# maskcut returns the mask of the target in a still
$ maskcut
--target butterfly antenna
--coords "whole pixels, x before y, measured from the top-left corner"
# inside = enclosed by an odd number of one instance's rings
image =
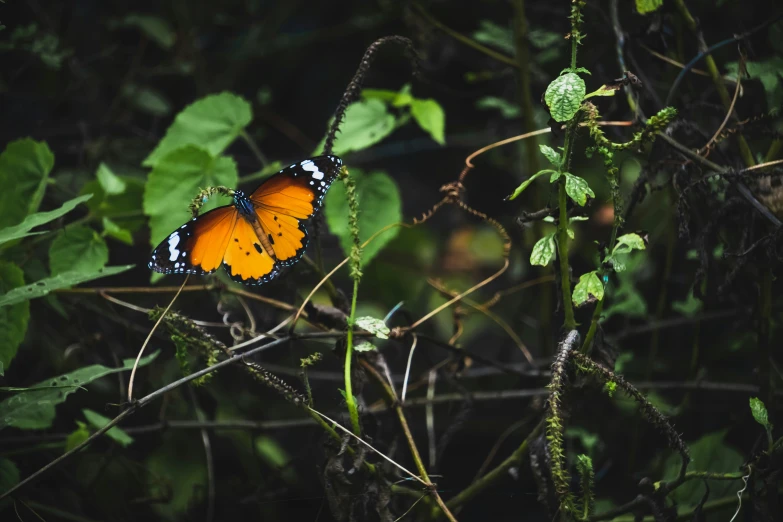
[[[378,50],[386,44],[398,44],[403,46],[413,66],[413,75],[418,76],[419,57],[410,39],[400,36],[387,36],[377,40],[368,47],[363,56],[356,72],[346,88],[334,114],[334,117],[326,137],[324,147],[324,154],[331,155],[336,135],[343,120],[348,106],[359,98],[362,85]]]
[[[131,404],[133,400],[132,395],[136,371],[144,351],[152,336],[162,321],[181,292],[188,280],[189,274],[186,276],[179,289],[170,302],[167,307],[158,319],[148,335],[139,351],[133,366],[129,381],[128,392],[128,403]]]

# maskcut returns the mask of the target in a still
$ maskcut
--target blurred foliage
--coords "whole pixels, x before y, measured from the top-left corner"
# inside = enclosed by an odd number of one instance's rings
[[[352,215],[344,183],[335,181],[309,231],[307,257],[274,283],[249,288],[230,281],[224,272],[192,278],[171,309],[189,330],[165,325],[152,335],[134,377],[134,400],[188,377],[58,466],[0,503],[0,518],[59,520],[435,520],[441,511],[416,481],[363,446],[312,421],[304,402],[346,426],[343,330],[350,314],[352,284],[344,267],[304,307],[296,333],[333,332],[333,337],[298,338],[197,378],[194,374],[228,357],[230,348],[279,326],[274,336],[287,336],[288,320],[323,277],[352,252],[351,220],[356,217],[362,249],[352,380],[365,441],[415,474],[421,462],[458,520],[485,520],[591,520],[636,498],[639,505],[614,520],[730,520],[747,478],[740,517],[767,522],[781,521],[781,393],[780,164],[750,170],[747,159],[774,162],[782,157],[783,27],[776,2],[651,0],[590,2],[477,2],[457,8],[438,2],[75,2],[0,2],[0,114],[4,114],[0,157],[0,494],[88,439],[129,406],[127,380],[154,321],[184,279],[149,273],[149,250],[191,217],[189,206],[203,188],[221,186],[249,191],[285,166],[322,152],[338,104],[369,43],[389,33],[410,36],[417,54],[390,46],[377,54],[347,110],[333,146],[355,184],[359,213]],[[571,300],[582,350],[603,370],[567,367],[548,385]],[[559,434],[527,438],[550,408],[545,398],[556,391]],[[486,150],[465,163],[469,153],[532,130],[537,136]],[[690,451],[689,475],[681,475],[680,438]],[[449,307],[443,305],[482,282],[487,283]],[[420,463],[410,454],[409,437],[419,446]],[[229,202],[216,196],[200,212]],[[562,464],[552,483],[553,453]],[[412,332],[404,328],[437,311]],[[406,373],[406,405],[398,402]],[[710,58],[692,59],[711,45]]]

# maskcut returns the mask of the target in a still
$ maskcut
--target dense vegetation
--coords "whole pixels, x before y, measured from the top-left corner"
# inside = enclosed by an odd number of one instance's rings
[[[783,12],[776,2],[728,0],[599,0],[443,2],[118,2],[0,2],[0,432],[0,517],[4,520],[580,520],[736,520],[783,521],[780,288],[783,67]],[[158,275],[147,268],[151,250],[198,211],[229,203],[234,188],[250,192],[282,167],[327,152],[345,162],[312,225],[306,256],[280,277],[259,287],[237,284],[221,269],[208,276]]]

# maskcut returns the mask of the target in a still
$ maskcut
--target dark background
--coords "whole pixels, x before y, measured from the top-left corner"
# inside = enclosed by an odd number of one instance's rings
[[[415,97],[436,99],[446,112],[446,146],[440,146],[410,123],[376,146],[344,157],[349,167],[388,172],[401,190],[405,219],[417,218],[440,198],[438,187],[458,177],[467,155],[480,147],[525,131],[522,118],[476,107],[488,95],[521,105],[518,72],[436,29],[411,2],[197,1],[132,2],[7,0],[0,5],[1,43],[18,27],[35,23],[39,33],[55,37],[54,66],[29,48],[0,50],[0,145],[25,136],[47,142],[55,155],[55,180],[42,208],[53,208],[78,193],[103,161],[120,173],[146,178],[141,163],[181,108],[208,94],[230,90],[253,103],[254,119],[248,130],[268,158],[288,164],[311,156],[366,47],[382,35],[410,36],[421,56],[420,76],[412,80],[410,64],[398,47],[380,51],[365,86],[394,90],[411,81]],[[724,462],[732,472],[757,449],[764,431],[752,421],[747,403],[758,383],[758,295],[764,269],[778,274],[777,235],[745,257],[739,255],[775,229],[747,204],[718,219],[723,201],[737,196],[731,185],[694,193],[686,210],[677,207],[682,187],[704,172],[659,141],[642,151],[618,154],[626,198],[640,170],[649,176],[649,193],[633,212],[625,231],[647,231],[650,243],[629,277],[647,307],[641,316],[614,314],[599,333],[602,355],[623,360],[622,372],[632,383],[660,382],[655,396],[687,443],[723,431],[726,441],[693,463],[693,470]],[[159,429],[135,433],[136,442],[125,450],[104,439],[21,492],[46,520],[205,520],[206,508],[202,442],[199,430]],[[215,431],[211,437],[215,468],[215,520],[331,520],[323,488],[324,439],[317,427],[303,426],[261,431],[275,443],[283,466],[258,453],[257,431]],[[438,438],[455,425],[433,471],[445,500],[468,486],[499,436],[517,421],[525,420],[499,447],[493,467],[515,449],[539,419],[548,377],[520,377],[473,360],[462,373],[445,370],[437,393],[462,393],[464,399],[434,408]],[[403,233],[366,268],[359,296],[365,315],[383,315],[401,300],[409,317],[419,317],[441,302],[425,278],[441,278],[453,287],[466,288],[497,270],[498,260],[480,240],[491,228],[449,208],[423,226]],[[29,333],[2,385],[20,387],[81,366],[134,356],[150,325],[145,317],[92,296],[58,296],[70,317],[59,316],[44,300],[32,301]],[[596,470],[599,510],[634,498],[641,477],[661,480],[667,471],[665,439],[645,425],[626,397],[608,398],[598,387],[576,379],[569,396],[568,454],[590,453]],[[516,144],[482,155],[466,183],[466,202],[504,224],[514,241],[509,272],[474,298],[481,303],[495,292],[552,272],[529,265],[530,249],[544,228],[515,224],[518,214],[557,203],[545,182],[514,202],[502,201],[530,173],[526,147]],[[645,46],[687,64],[698,51],[696,40],[669,1],[657,13],[641,17],[630,2],[618,2],[629,67],[647,83],[636,92],[647,116],[660,109],[679,70],[648,53]],[[25,477],[57,456],[81,408],[90,407],[110,417],[117,413],[117,379],[113,375],[59,407],[55,427],[45,434],[7,431],[0,436],[0,453],[15,461]],[[233,367],[193,392],[206,418],[262,420],[301,419],[301,413]],[[546,371],[563,321],[551,282],[511,295],[493,310],[511,325]],[[467,504],[458,520],[549,520],[526,460],[520,468]],[[587,131],[582,132],[572,168],[597,192],[571,251],[574,278],[596,267],[596,242],[607,241],[612,219],[606,219],[608,190],[599,158],[586,159]],[[703,145],[726,115],[709,77],[689,74],[671,100],[681,116],[674,136],[692,149]],[[776,1],[688,1],[708,46],[751,29],[778,14]],[[579,65],[589,69],[588,92],[620,76],[608,1],[588,2]],[[300,358],[318,349],[327,355],[312,378],[319,409],[341,415],[341,359],[331,354],[332,344],[299,342],[263,355],[260,362],[295,373]],[[484,20],[511,29],[512,5],[504,1],[422,3],[431,17],[469,38]],[[774,108],[761,82],[751,74],[736,105],[739,118],[762,117],[744,132],[759,161],[779,134],[779,118],[766,116]],[[459,347],[516,368],[525,367],[519,350],[497,325],[468,307],[470,318]],[[554,39],[544,50],[531,45],[531,86],[536,128],[546,127],[548,116],[538,97],[569,61],[569,42]],[[149,233],[143,226],[134,235],[134,246],[111,243],[110,264],[136,264],[134,271],[100,285],[148,286]],[[375,445],[411,470],[413,466],[392,413],[368,414],[364,424]],[[129,432],[164,419],[196,419],[189,392],[182,389],[123,423]],[[567,1],[527,1],[525,9],[530,29],[564,36],[569,30]],[[253,290],[297,305],[319,278],[303,265],[282,281]],[[750,63],[781,59],[781,23],[752,33],[742,44]],[[134,27],[117,27],[117,22],[136,12],[165,19],[177,36],[170,49],[163,48]],[[170,344],[162,336],[152,343],[164,353],[143,375],[141,389],[151,391],[179,377]],[[184,296],[176,306],[189,317],[220,322],[217,292]],[[421,342],[412,371],[418,378],[453,354],[430,342]],[[154,91],[168,109],[155,116],[121,94],[130,83]],[[773,282],[772,364],[773,390],[781,383],[778,281]],[[606,120],[633,120],[624,95],[594,101]],[[538,399],[471,400],[469,392],[540,389]],[[246,145],[239,140],[226,152],[236,159],[241,177],[261,168]],[[395,376],[403,374],[409,346],[390,341],[382,348]],[[726,139],[709,159],[730,168],[742,167],[735,140]],[[408,419],[427,462],[427,434],[423,408],[411,408]],[[701,311],[686,314],[671,303],[686,301],[696,279],[703,294]],[[451,316],[446,312],[422,331],[446,342],[451,335]],[[280,322],[280,312],[252,303],[260,331]],[[322,235],[327,269],[343,259],[336,237]],[[722,75],[739,56],[736,42],[713,54]],[[33,520],[34,514],[19,504],[5,507],[3,519]],[[138,306],[166,305],[167,295],[127,297]],[[391,505],[395,518],[408,511],[412,499],[394,496]],[[606,128],[607,137],[616,141],[631,139],[629,128]],[[584,335],[592,313],[590,305],[576,312]],[[348,272],[335,277],[336,286],[350,296]],[[724,489],[715,485],[711,499],[730,496],[741,487]],[[382,396],[368,383],[363,398],[370,405]],[[697,379],[717,384],[710,390],[687,390]],[[539,142],[562,146],[562,136],[545,135]],[[708,517],[727,521],[735,505]],[[779,398],[768,406],[773,421],[780,414]],[[709,252],[706,265],[688,251]],[[716,246],[731,256],[711,256]],[[230,342],[223,328],[214,334]],[[295,375],[280,375],[299,386]],[[405,518],[424,519],[415,510]]]

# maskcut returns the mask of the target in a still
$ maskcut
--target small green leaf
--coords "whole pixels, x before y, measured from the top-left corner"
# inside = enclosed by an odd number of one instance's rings
[[[44,429],[50,427],[55,417],[55,406],[65,401],[68,396],[95,380],[108,375],[132,369],[135,359],[131,358],[123,360],[123,366],[116,368],[111,368],[100,365],[93,365],[81,368],[69,373],[49,378],[32,386],[25,392],[19,393],[0,402],[0,430],[8,426],[12,426],[22,429]],[[141,359],[138,363],[140,367],[148,364],[156,358],[159,352],[154,353]]]
[[[64,452],[70,451],[84,442],[90,437],[90,432],[87,428],[86,424],[76,420],[77,428],[66,437]]]
[[[129,83],[122,86],[121,93],[133,106],[141,111],[156,117],[166,117],[172,110],[171,105],[167,99],[158,91],[148,87],[138,85],[134,83]]]
[[[154,167],[171,152],[186,146],[191,145],[202,148],[212,157],[218,156],[236,139],[252,119],[252,110],[250,104],[244,99],[227,91],[222,93],[207,96],[189,105],[178,114],[163,138],[152,152],[143,162],[143,166]]]
[[[0,457],[0,494],[1,494],[7,491],[20,482],[20,474],[19,470],[13,461],[2,457]],[[12,498],[6,498],[0,502],[0,511],[6,508],[8,504],[12,501]]]
[[[10,142],[0,156],[0,210],[0,228],[18,224],[28,215],[37,211],[43,198],[49,174],[54,164],[54,155],[45,142],[38,142],[28,138]]]
[[[553,183],[557,181],[561,177],[561,173],[557,171],[554,171],[550,177],[550,183]]]
[[[57,289],[66,288],[85,282],[122,273],[134,267],[134,265],[122,265],[120,266],[109,266],[96,271],[97,272],[86,273],[70,271],[62,273],[52,277],[43,279],[31,284],[13,289],[5,294],[0,296],[0,307],[8,306],[31,299],[42,297]]]
[[[588,301],[592,296],[599,301],[603,299],[604,295],[604,288],[596,271],[592,271],[581,276],[573,291],[572,299],[574,304],[578,306]]]
[[[411,93],[411,85],[407,82],[399,91],[391,102],[392,106],[396,108],[401,108],[409,106],[415,101]]]
[[[554,167],[558,169],[560,168],[562,161],[561,155],[559,152],[548,146],[540,143],[539,147],[541,152]]]
[[[388,339],[390,331],[389,327],[385,324],[383,320],[368,316],[355,319],[355,325],[358,327],[363,329],[381,339]]]
[[[387,103],[391,103],[397,98],[399,93],[397,91],[381,89],[362,89],[361,94],[362,99],[376,99]]]
[[[659,9],[663,4],[663,0],[636,0],[636,8],[638,13],[644,15],[649,14]]]
[[[104,234],[114,238],[126,244],[131,245],[133,244],[133,238],[130,231],[122,228],[107,217],[103,217],[102,222]]]
[[[542,170],[536,173],[531,176],[516,188],[514,192],[509,196],[504,199],[509,200],[507,201],[513,200],[517,197],[534,181],[539,177],[543,175],[551,173],[555,173],[555,171],[548,169]]]
[[[489,96],[479,99],[476,103],[476,108],[486,110],[491,109],[495,109],[499,110],[502,116],[507,119],[518,118],[521,114],[521,110],[519,106],[506,100],[505,99],[493,96]]]
[[[646,247],[645,243],[642,237],[635,233],[623,234],[618,238],[612,253],[613,255],[629,253],[634,250],[644,250]]]
[[[603,85],[598,89],[590,93],[586,94],[583,99],[584,100],[588,99],[592,97],[607,97],[614,96],[618,89],[611,86]]]
[[[6,370],[10,365],[26,335],[30,315],[29,302],[25,301],[6,307],[0,307],[0,370]],[[24,285],[24,277],[22,269],[10,262],[0,261],[0,293],[5,294],[13,289]]]
[[[570,120],[578,111],[585,93],[585,83],[577,74],[570,72],[559,77],[550,83],[545,93],[545,101],[550,110],[553,119],[558,122],[564,122]]]
[[[514,54],[516,50],[514,45],[513,34],[510,28],[501,26],[489,20],[481,20],[479,24],[480,28],[472,34],[473,39],[484,44],[500,49],[510,54]]]
[[[109,195],[116,195],[121,194],[127,189],[127,184],[118,176],[105,164],[101,163],[97,169],[96,176],[105,193]]]
[[[556,257],[556,246],[554,238],[554,232],[545,236],[536,242],[531,253],[530,260],[531,265],[545,266]]]
[[[396,119],[388,110],[387,105],[378,99],[367,99],[354,103],[348,107],[334,146],[334,153],[340,155],[346,154],[348,152],[366,149],[381,141],[393,132],[395,128]]]
[[[753,416],[757,423],[764,427],[766,430],[771,431],[773,427],[769,420],[767,410],[763,402],[759,399],[755,397],[749,398],[750,408]]]
[[[350,172],[356,183],[357,197],[360,211],[358,216],[360,241],[364,242],[387,225],[402,222],[402,202],[398,187],[394,180],[384,172],[377,171],[364,174],[360,169],[352,168]],[[343,183],[334,183],[327,194],[324,214],[330,231],[340,238],[340,243],[346,255],[350,254],[353,242],[348,222],[349,213]],[[366,266],[399,232],[399,227],[391,227],[377,237],[362,250],[362,265]]]
[[[672,302],[672,309],[677,312],[687,317],[693,317],[702,310],[704,303],[698,298],[694,296],[692,287],[689,293],[685,300]]]
[[[440,104],[433,99],[428,99],[424,100],[414,99],[411,104],[411,113],[418,124],[423,130],[430,134],[434,141],[441,145],[445,145],[445,113]]]
[[[372,343],[368,342],[365,341],[354,347],[354,350],[358,352],[365,352],[372,351],[378,349]]]
[[[124,431],[115,425],[106,432],[107,436],[112,439],[123,447],[127,447],[134,442],[134,439]],[[101,429],[112,420],[90,409],[82,409],[82,412],[88,422],[96,429]]]
[[[143,33],[164,49],[171,49],[176,41],[176,34],[167,21],[163,18],[155,16],[134,13],[126,16],[119,25],[136,27]]]
[[[108,247],[102,237],[94,230],[85,226],[78,225],[62,229],[52,242],[49,251],[49,255],[51,274],[56,275],[71,271],[86,273],[95,272],[105,266],[109,259]]]
[[[90,193],[65,202],[60,208],[52,211],[35,213],[26,217],[23,222],[17,225],[0,230],[0,245],[6,242],[16,239],[38,234],[43,232],[29,232],[31,229],[54,220],[71,211],[79,204],[88,200],[93,196]]]
[[[201,188],[222,185],[234,188],[238,182],[237,169],[233,159],[228,157],[213,158],[206,150],[192,146],[188,146],[173,151],[164,157],[160,158],[150,174],[145,188],[143,205],[145,214],[150,216],[151,243],[154,247],[176,228],[180,226],[190,218],[189,204]],[[218,198],[214,198],[202,208],[202,212],[218,206]]]
[[[566,192],[572,200],[581,206],[585,205],[587,201],[587,197],[595,198],[595,194],[584,179],[578,176],[568,173],[563,173],[566,177],[566,182],[565,184]]]

